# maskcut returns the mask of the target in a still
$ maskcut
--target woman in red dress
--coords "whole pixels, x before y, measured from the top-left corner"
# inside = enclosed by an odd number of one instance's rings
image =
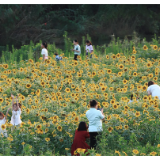
[[[72,146],[71,147],[71,153],[72,157],[74,155],[74,151],[78,150],[77,149],[77,148],[86,149],[85,153],[86,151],[87,153],[87,149],[90,149],[90,147],[86,142],[86,138],[90,138],[89,132],[87,132],[88,127],[86,123],[84,122],[80,122],[78,129],[75,131],[75,135]],[[79,154],[75,154],[78,156],[79,156]]]

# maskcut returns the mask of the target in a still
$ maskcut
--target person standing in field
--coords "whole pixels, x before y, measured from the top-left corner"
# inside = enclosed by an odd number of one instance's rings
[[[43,42],[41,45],[42,51],[41,53],[43,57],[43,61],[44,63],[45,59],[48,59],[48,52],[47,47],[47,43]]]
[[[150,81],[148,82],[148,86],[147,90],[148,96],[151,95],[153,96],[151,97],[153,97],[157,96],[160,100],[160,86],[156,84],[152,81]]]
[[[74,60],[77,60],[77,56],[81,54],[81,50],[80,45],[79,45],[77,40],[75,40],[73,41],[74,47],[75,48],[71,50],[74,51]]]
[[[97,110],[98,106],[98,102],[95,100],[91,100],[90,103],[90,111],[89,109],[86,113],[86,116],[89,121],[89,128],[88,128],[90,136],[90,146],[92,150],[92,148],[96,149],[97,142],[96,139],[97,136],[100,135],[103,130],[102,127],[102,121],[105,117],[103,113],[103,107],[101,110]]]
[[[4,126],[5,126],[6,120],[7,122],[7,117],[8,113],[11,108],[10,107],[7,111],[5,117],[4,115],[1,111],[0,114],[0,138],[2,133],[3,135],[3,136],[7,137],[7,132]],[[4,128],[3,129],[3,127],[4,127]]]
[[[90,58],[92,58],[93,51],[93,47],[91,41],[87,40],[86,43],[86,55],[88,59],[88,53],[90,53]]]
[[[11,94],[12,100],[12,111],[11,124],[13,125],[11,129],[13,131],[15,127],[20,127],[21,122],[22,123],[21,119],[20,115],[21,117],[21,105],[22,104],[18,103],[18,100],[16,96],[16,103],[14,103],[14,95]]]

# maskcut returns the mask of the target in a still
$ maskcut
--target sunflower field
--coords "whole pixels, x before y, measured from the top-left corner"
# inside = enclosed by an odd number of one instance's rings
[[[160,59],[140,57],[138,53],[145,54],[159,54],[159,49],[157,44],[150,45],[144,45],[140,48],[132,46],[133,51],[128,56],[122,53],[94,54],[92,59],[83,59],[79,56],[77,61],[71,60],[74,59],[61,54],[64,60],[57,62],[53,54],[50,58],[43,63],[41,58],[36,62],[32,59],[28,59],[28,61],[20,60],[20,62],[4,63],[0,63],[0,109],[5,115],[7,110],[12,105],[11,93],[16,96],[19,94],[19,101],[22,105],[21,123],[20,127],[12,131],[10,122],[12,114],[10,110],[6,124],[1,127],[7,130],[7,137],[0,135],[0,155],[26,155],[30,156],[37,155],[44,155],[49,156],[64,155],[69,156],[71,147],[73,140],[75,131],[80,121],[84,121],[88,123],[85,113],[89,108],[89,101],[93,99],[97,100],[99,104],[99,108],[103,108],[105,117],[103,124],[103,128],[102,137],[98,144],[97,150],[90,150],[90,155],[105,156],[130,156],[134,155],[141,156],[156,156],[160,155],[160,104],[157,97],[153,98],[147,95],[147,84],[150,79],[159,85]],[[133,96],[133,102],[129,103],[131,93]],[[84,155],[82,150],[78,148],[78,152]],[[137,95],[140,97],[136,100]]]

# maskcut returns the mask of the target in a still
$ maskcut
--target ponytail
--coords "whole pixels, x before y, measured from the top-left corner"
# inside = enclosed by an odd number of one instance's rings
[[[87,40],[86,39],[86,43],[89,43],[89,45],[92,45],[91,41]]]

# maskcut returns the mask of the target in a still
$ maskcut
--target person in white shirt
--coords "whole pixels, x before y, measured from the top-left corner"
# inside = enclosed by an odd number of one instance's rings
[[[11,93],[12,101],[12,111],[11,124],[13,125],[12,128],[12,132],[13,130],[13,129],[16,127],[14,126],[19,127],[21,123],[22,122],[20,118],[21,114],[20,104],[19,106],[17,98],[16,96],[16,103],[14,103],[14,97]]]
[[[86,112],[86,116],[89,121],[89,128],[88,128],[90,136],[90,147],[95,149],[96,147],[97,141],[96,143],[96,138],[99,133],[103,131],[102,126],[102,121],[105,117],[103,113],[103,107],[101,110],[97,110],[98,106],[98,102],[95,100],[91,100],[90,103],[90,110],[89,110]]]
[[[43,42],[41,45],[42,51],[41,53],[43,57],[43,61],[44,63],[45,59],[48,59],[48,52],[47,47],[47,43]]]
[[[3,135],[3,136],[7,137],[7,132],[5,128],[3,130],[3,125],[5,125],[7,118],[8,112],[11,108],[10,107],[7,111],[5,117],[4,115],[1,111],[0,114],[0,138],[2,133]]]
[[[88,53],[90,53],[90,58],[92,58],[93,48],[91,41],[87,40],[86,43],[86,55],[88,59]]]
[[[152,97],[158,96],[159,100],[160,98],[160,86],[156,84],[152,81],[150,81],[149,80],[148,85],[147,91],[148,95],[152,95]]]
[[[74,51],[74,60],[77,60],[77,56],[81,54],[81,50],[80,45],[79,45],[77,40],[75,40],[73,41],[74,47],[75,48],[71,50]]]

